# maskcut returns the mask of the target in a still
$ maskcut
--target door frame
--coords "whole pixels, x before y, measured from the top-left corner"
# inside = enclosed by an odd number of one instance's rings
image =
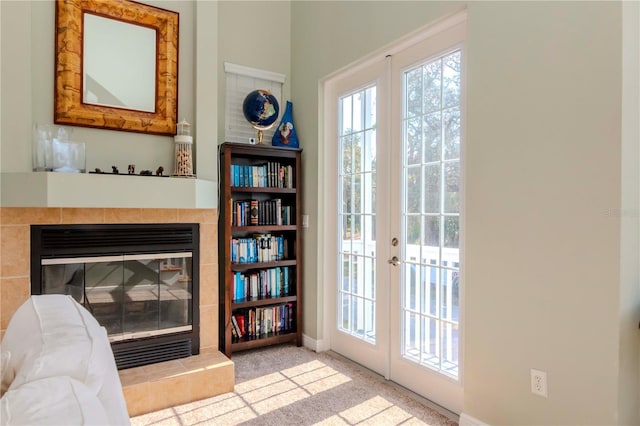
[[[334,166],[337,160],[337,150],[331,148],[332,136],[329,130],[337,124],[331,122],[335,107],[327,98],[328,87],[334,80],[359,71],[385,58],[444,31],[453,26],[467,21],[467,10],[464,6],[458,11],[434,21],[396,41],[328,75],[319,81],[318,89],[319,99],[318,121],[323,124],[318,127],[318,189],[318,240],[319,248],[317,258],[318,301],[317,326],[318,339],[315,346],[316,351],[323,351],[332,349],[330,339],[334,313],[332,309],[336,304],[330,302],[334,296],[331,286],[324,284],[334,278],[332,275],[336,267],[335,258],[335,247],[328,243],[336,238],[332,233],[337,227],[334,207],[335,194],[332,190],[337,184]],[[459,372],[459,385],[463,387],[464,326],[460,335]],[[460,306],[460,320],[464,322],[464,286],[461,286],[460,291],[462,302]],[[466,116],[466,107],[465,96],[462,94],[461,112]],[[388,380],[390,372],[388,361],[384,375]],[[463,72],[463,91],[466,86],[466,72]],[[463,125],[461,136],[466,140],[466,133]],[[457,412],[461,412],[461,407],[455,407]],[[460,167],[464,168],[463,158]],[[464,262],[462,253],[460,262]],[[462,178],[464,186],[464,172]]]

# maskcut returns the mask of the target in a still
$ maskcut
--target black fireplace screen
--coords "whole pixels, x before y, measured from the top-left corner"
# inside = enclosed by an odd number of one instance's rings
[[[118,367],[125,368],[187,356],[199,353],[198,321],[198,224],[145,224],[141,225],[76,225],[32,226],[32,294],[68,294],[85,306],[106,329],[114,350]]]
[[[153,254],[67,258],[42,259],[42,289],[44,294],[71,294],[79,303],[83,304],[106,329],[111,341],[119,341],[191,330],[192,322],[191,296],[192,292],[192,253],[165,253]]]

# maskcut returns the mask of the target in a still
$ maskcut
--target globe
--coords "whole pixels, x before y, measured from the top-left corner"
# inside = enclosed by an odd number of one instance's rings
[[[248,122],[258,131],[258,142],[262,143],[262,131],[270,128],[274,124],[278,117],[279,111],[279,105],[277,99],[269,91],[260,89],[250,92],[245,98],[243,104],[243,113]]]

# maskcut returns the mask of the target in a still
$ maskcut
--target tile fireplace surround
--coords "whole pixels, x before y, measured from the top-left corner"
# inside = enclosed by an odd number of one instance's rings
[[[0,261],[0,333],[3,337],[9,321],[15,310],[30,296],[30,224],[185,223],[200,223],[200,340],[201,354],[194,357],[120,371],[120,375],[130,415],[136,415],[166,407],[234,390],[233,363],[218,351],[218,298],[217,209],[124,208],[103,208],[1,207],[0,212],[0,238],[1,242]]]

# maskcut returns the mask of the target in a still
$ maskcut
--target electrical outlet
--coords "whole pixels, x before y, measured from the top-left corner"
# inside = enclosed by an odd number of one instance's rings
[[[547,374],[546,372],[534,369],[531,369],[531,393],[547,398],[548,397],[547,378]]]
[[[309,215],[302,215],[302,227],[304,228],[308,228],[309,226]]]

